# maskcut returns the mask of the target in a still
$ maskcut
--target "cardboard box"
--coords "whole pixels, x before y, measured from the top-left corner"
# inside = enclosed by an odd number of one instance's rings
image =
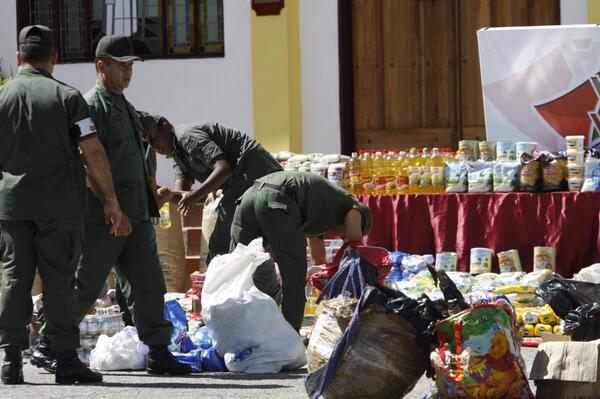
[[[540,399],[549,398],[574,399],[585,398],[600,398],[600,340],[588,342],[546,342],[540,345],[531,369],[530,379],[535,380],[537,387],[536,397]]]

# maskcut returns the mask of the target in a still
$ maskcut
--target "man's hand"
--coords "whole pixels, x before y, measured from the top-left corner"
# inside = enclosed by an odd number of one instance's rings
[[[178,211],[184,215],[184,216],[188,214],[194,204],[198,202],[202,198],[199,198],[199,192],[195,191],[186,191],[178,193],[181,194],[181,199],[178,204]]]
[[[165,187],[160,187],[157,191],[158,203],[159,207],[163,205],[165,203],[170,201],[174,197],[176,193],[172,192],[169,188]]]
[[[132,232],[133,228],[130,220],[127,215],[123,213],[120,226],[119,227],[116,231],[115,235],[116,237],[125,236],[129,236]]]
[[[112,198],[104,200],[104,206],[105,224],[112,224],[110,231],[110,234],[116,235],[124,215],[121,210],[118,202],[116,198]]]

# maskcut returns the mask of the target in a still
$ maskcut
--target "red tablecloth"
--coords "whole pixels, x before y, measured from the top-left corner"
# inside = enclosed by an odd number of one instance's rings
[[[412,254],[433,254],[443,251],[457,252],[459,259],[459,270],[468,271],[470,249],[474,247],[486,247],[498,252],[513,249],[518,249],[524,272],[533,270],[533,246],[554,246],[557,252],[557,272],[566,277],[570,277],[581,268],[600,261],[600,237],[599,232],[600,192],[584,193],[554,192],[550,193],[482,193],[430,195],[426,194],[371,196],[362,196],[358,198],[367,204],[373,212],[374,219],[373,228],[367,239],[368,245],[379,246]],[[494,256],[493,271],[498,271],[498,257]]]

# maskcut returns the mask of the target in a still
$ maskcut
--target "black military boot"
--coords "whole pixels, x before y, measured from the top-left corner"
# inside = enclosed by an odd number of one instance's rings
[[[33,352],[29,361],[29,363],[39,368],[42,368],[51,373],[55,373],[57,361],[56,356],[53,352],[50,347],[50,341],[47,336],[40,335],[36,344],[34,345]]]
[[[166,345],[158,345],[156,346],[150,346],[150,348],[147,359],[147,372],[150,374],[183,375],[192,373],[192,369],[190,365],[180,363],[168,350]]]
[[[16,346],[10,345],[4,348],[5,352],[5,356],[1,368],[1,380],[3,384],[24,384],[21,349]]]
[[[73,384],[77,383],[81,384],[92,383],[101,383],[103,379],[102,374],[94,372],[88,368],[82,363],[77,355],[75,350],[57,354],[57,362],[55,378],[55,382],[58,384]]]

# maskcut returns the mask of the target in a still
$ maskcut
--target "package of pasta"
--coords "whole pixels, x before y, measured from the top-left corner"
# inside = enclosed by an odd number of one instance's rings
[[[542,164],[542,191],[563,191],[567,189],[567,179],[568,175],[567,160],[566,156],[563,156],[558,153],[542,152],[540,155],[540,160]]]
[[[542,179],[542,164],[539,156],[534,156],[524,152],[521,156],[520,187],[521,191],[528,192],[536,192],[540,191]]]
[[[468,192],[489,192],[493,191],[493,162],[477,161],[468,165]]]
[[[494,192],[510,192],[517,191],[519,183],[519,179],[521,166],[520,162],[516,161],[496,161],[494,165],[493,177],[494,181]]]
[[[446,184],[446,192],[450,193],[453,192],[467,192],[467,181],[468,167],[466,162],[448,162],[445,164]]]

